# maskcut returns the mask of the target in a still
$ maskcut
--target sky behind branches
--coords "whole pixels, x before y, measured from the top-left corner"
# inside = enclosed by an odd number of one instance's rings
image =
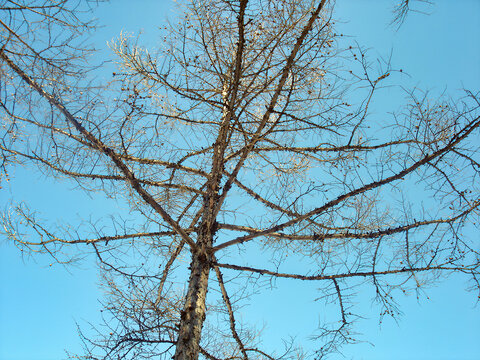
[[[451,1],[441,0],[431,7],[422,7],[431,15],[411,14],[399,30],[388,25],[392,17],[391,6],[396,1],[354,0],[338,0],[336,14],[342,21],[337,22],[338,32],[352,36],[347,39],[369,49],[370,57],[391,58],[392,67],[404,70],[396,75],[395,80],[411,88],[417,86],[434,94],[449,93],[453,98],[460,96],[462,88],[477,90],[480,83],[480,47],[475,43],[476,34],[480,33],[480,2],[476,0]],[[102,292],[97,286],[98,278],[93,259],[87,259],[74,267],[48,266],[52,261],[45,256],[25,257],[14,246],[0,241],[0,360],[59,359],[66,357],[63,349],[81,351],[75,321],[88,333],[88,322],[98,324]],[[461,276],[453,276],[439,286],[426,292],[430,299],[422,295],[419,300],[413,295],[401,299],[400,304],[404,315],[398,323],[386,317],[380,329],[378,325],[378,310],[370,310],[370,299],[375,295],[366,291],[358,299],[370,318],[358,323],[357,330],[363,333],[362,338],[375,344],[375,348],[367,343],[346,347],[344,353],[346,359],[423,359],[477,359],[480,352],[480,308],[475,308],[476,294],[463,291],[468,285]],[[70,182],[54,183],[46,180],[32,169],[17,169],[11,176],[12,182],[3,184],[0,195],[3,207],[11,197],[16,201],[26,201],[44,217],[54,222],[58,219],[75,224],[79,218],[88,220],[90,215],[95,219],[110,212],[127,213],[127,206],[102,197],[88,198]],[[93,39],[103,56],[113,56],[104,44],[123,31],[136,35],[142,29],[144,42],[154,46],[156,39],[156,28],[164,23],[166,18],[179,13],[170,0],[117,0],[102,5],[96,12],[101,26]],[[288,319],[293,335],[302,336],[316,324],[314,316],[306,309],[316,308],[320,318],[322,314],[321,303],[312,303],[316,295],[286,280],[278,283],[280,289],[264,293],[244,317],[256,318],[261,325],[263,315],[272,320],[265,328],[266,341],[273,341],[279,334],[275,330]],[[404,99],[396,97],[398,93],[386,91],[374,110],[380,114],[401,104]],[[277,297],[288,298],[293,309],[278,307],[270,300]]]

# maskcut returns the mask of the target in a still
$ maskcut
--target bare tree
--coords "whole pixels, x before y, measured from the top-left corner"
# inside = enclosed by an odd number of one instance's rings
[[[238,308],[265,285],[261,278],[282,278],[311,282],[325,300],[338,304],[338,319],[315,334],[319,345],[313,356],[320,358],[354,339],[351,328],[356,316],[350,309],[357,285],[373,286],[384,314],[397,316],[395,296],[398,292],[417,291],[454,271],[468,275],[478,291],[479,256],[472,239],[464,235],[466,226],[478,226],[479,182],[475,180],[480,170],[478,137],[480,122],[478,94],[468,92],[459,100],[432,99],[416,90],[408,92],[411,101],[402,111],[378,120],[368,113],[377,93],[396,71],[387,65],[381,72],[375,72],[362,48],[341,48],[342,36],[335,33],[331,2],[287,0],[191,0],[178,23],[165,27],[163,43],[155,50],[142,48],[136,40],[123,35],[111,46],[119,62],[112,81],[98,90],[85,82],[82,64],[72,66],[72,59],[85,59],[84,50],[59,58],[72,42],[68,34],[54,34],[52,25],[78,30],[75,12],[64,13],[63,5],[37,7],[6,0],[0,10],[11,15],[0,50],[2,82],[1,100],[3,128],[1,148],[5,170],[14,163],[37,165],[48,177],[73,179],[88,192],[100,192],[130,204],[132,221],[113,217],[110,226],[51,228],[24,204],[13,207],[3,215],[4,234],[19,247],[49,253],[59,262],[67,262],[81,254],[92,252],[97,258],[108,294],[105,301],[105,323],[95,338],[85,338],[86,359],[102,358],[249,359],[304,358],[294,343],[287,343],[285,353],[268,353],[262,347],[260,332],[238,320]],[[28,20],[19,23],[15,13],[43,16],[39,26],[52,36],[41,52],[29,43]],[[418,203],[419,195],[429,201]]]

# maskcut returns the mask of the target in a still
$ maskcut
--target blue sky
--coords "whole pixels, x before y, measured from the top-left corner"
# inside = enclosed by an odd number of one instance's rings
[[[458,95],[461,88],[478,89],[480,82],[480,46],[474,42],[480,31],[480,2],[475,0],[451,1],[441,0],[428,9],[431,15],[412,14],[398,31],[389,25],[391,5],[397,1],[353,0],[337,0],[337,15],[345,22],[337,24],[342,33],[352,35],[361,45],[370,49],[371,56],[387,57],[393,53],[392,64],[410,74],[401,79],[403,83],[440,93],[447,89],[453,96]],[[0,360],[60,359],[65,357],[62,349],[79,350],[80,342],[77,335],[75,321],[85,325],[86,320],[95,323],[99,317],[101,293],[97,286],[98,279],[93,263],[88,260],[74,267],[50,266],[51,260],[42,255],[23,258],[18,249],[2,240],[0,248]],[[404,313],[398,324],[387,318],[379,328],[375,311],[370,318],[360,322],[357,329],[364,334],[363,338],[374,343],[374,347],[367,343],[346,347],[344,353],[346,359],[423,359],[477,359],[480,351],[480,309],[475,307],[475,293],[465,293],[466,285],[462,277],[455,276],[428,292],[430,299],[422,298],[418,301],[414,296],[399,299]],[[89,198],[68,183],[51,183],[30,169],[19,169],[13,173],[11,184],[2,184],[1,203],[5,207],[10,198],[28,201],[32,208],[37,209],[51,220],[63,218],[68,221],[77,221],[93,213],[124,212],[122,205],[101,197]],[[170,16],[173,8],[173,1],[140,0],[132,1],[116,0],[114,4],[103,4],[98,11],[99,22],[105,26],[98,31],[94,40],[100,46],[123,30],[135,33],[142,29],[148,41],[154,42],[154,28]],[[265,294],[254,315],[270,312],[274,322],[265,328],[267,338],[276,336],[276,321],[284,323],[285,319],[274,315],[283,310],[267,305],[268,298],[274,296],[292,296],[292,304],[299,295],[286,285],[283,290]],[[306,312],[286,311],[285,315],[289,320],[292,329],[300,334],[309,327],[312,316]],[[359,298],[365,301],[364,308],[369,309],[368,294]]]

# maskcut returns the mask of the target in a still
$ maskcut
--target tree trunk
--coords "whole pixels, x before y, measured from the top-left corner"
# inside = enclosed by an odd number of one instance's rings
[[[199,347],[202,327],[206,316],[206,296],[208,288],[208,280],[210,269],[210,262],[206,256],[198,251],[192,254],[192,261],[190,267],[191,271],[189,280],[189,284],[184,307],[181,316],[179,335],[176,346],[175,360],[197,360],[199,355]]]

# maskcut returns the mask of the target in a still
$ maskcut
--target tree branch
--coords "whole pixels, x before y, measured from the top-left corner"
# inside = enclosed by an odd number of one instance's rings
[[[176,222],[170,216],[141,185],[129,168],[123,163],[118,155],[110,148],[105,145],[82,125],[55,97],[48,93],[38,84],[15,64],[9,58],[5,53],[3,49],[0,49],[0,56],[14,72],[18,75],[28,84],[43,98],[49,102],[53,107],[57,108],[76,129],[101,152],[111,159],[118,169],[124,174],[131,186],[141,197],[149,205],[190,245],[191,249],[195,251],[197,247],[195,243],[180,225]]]

